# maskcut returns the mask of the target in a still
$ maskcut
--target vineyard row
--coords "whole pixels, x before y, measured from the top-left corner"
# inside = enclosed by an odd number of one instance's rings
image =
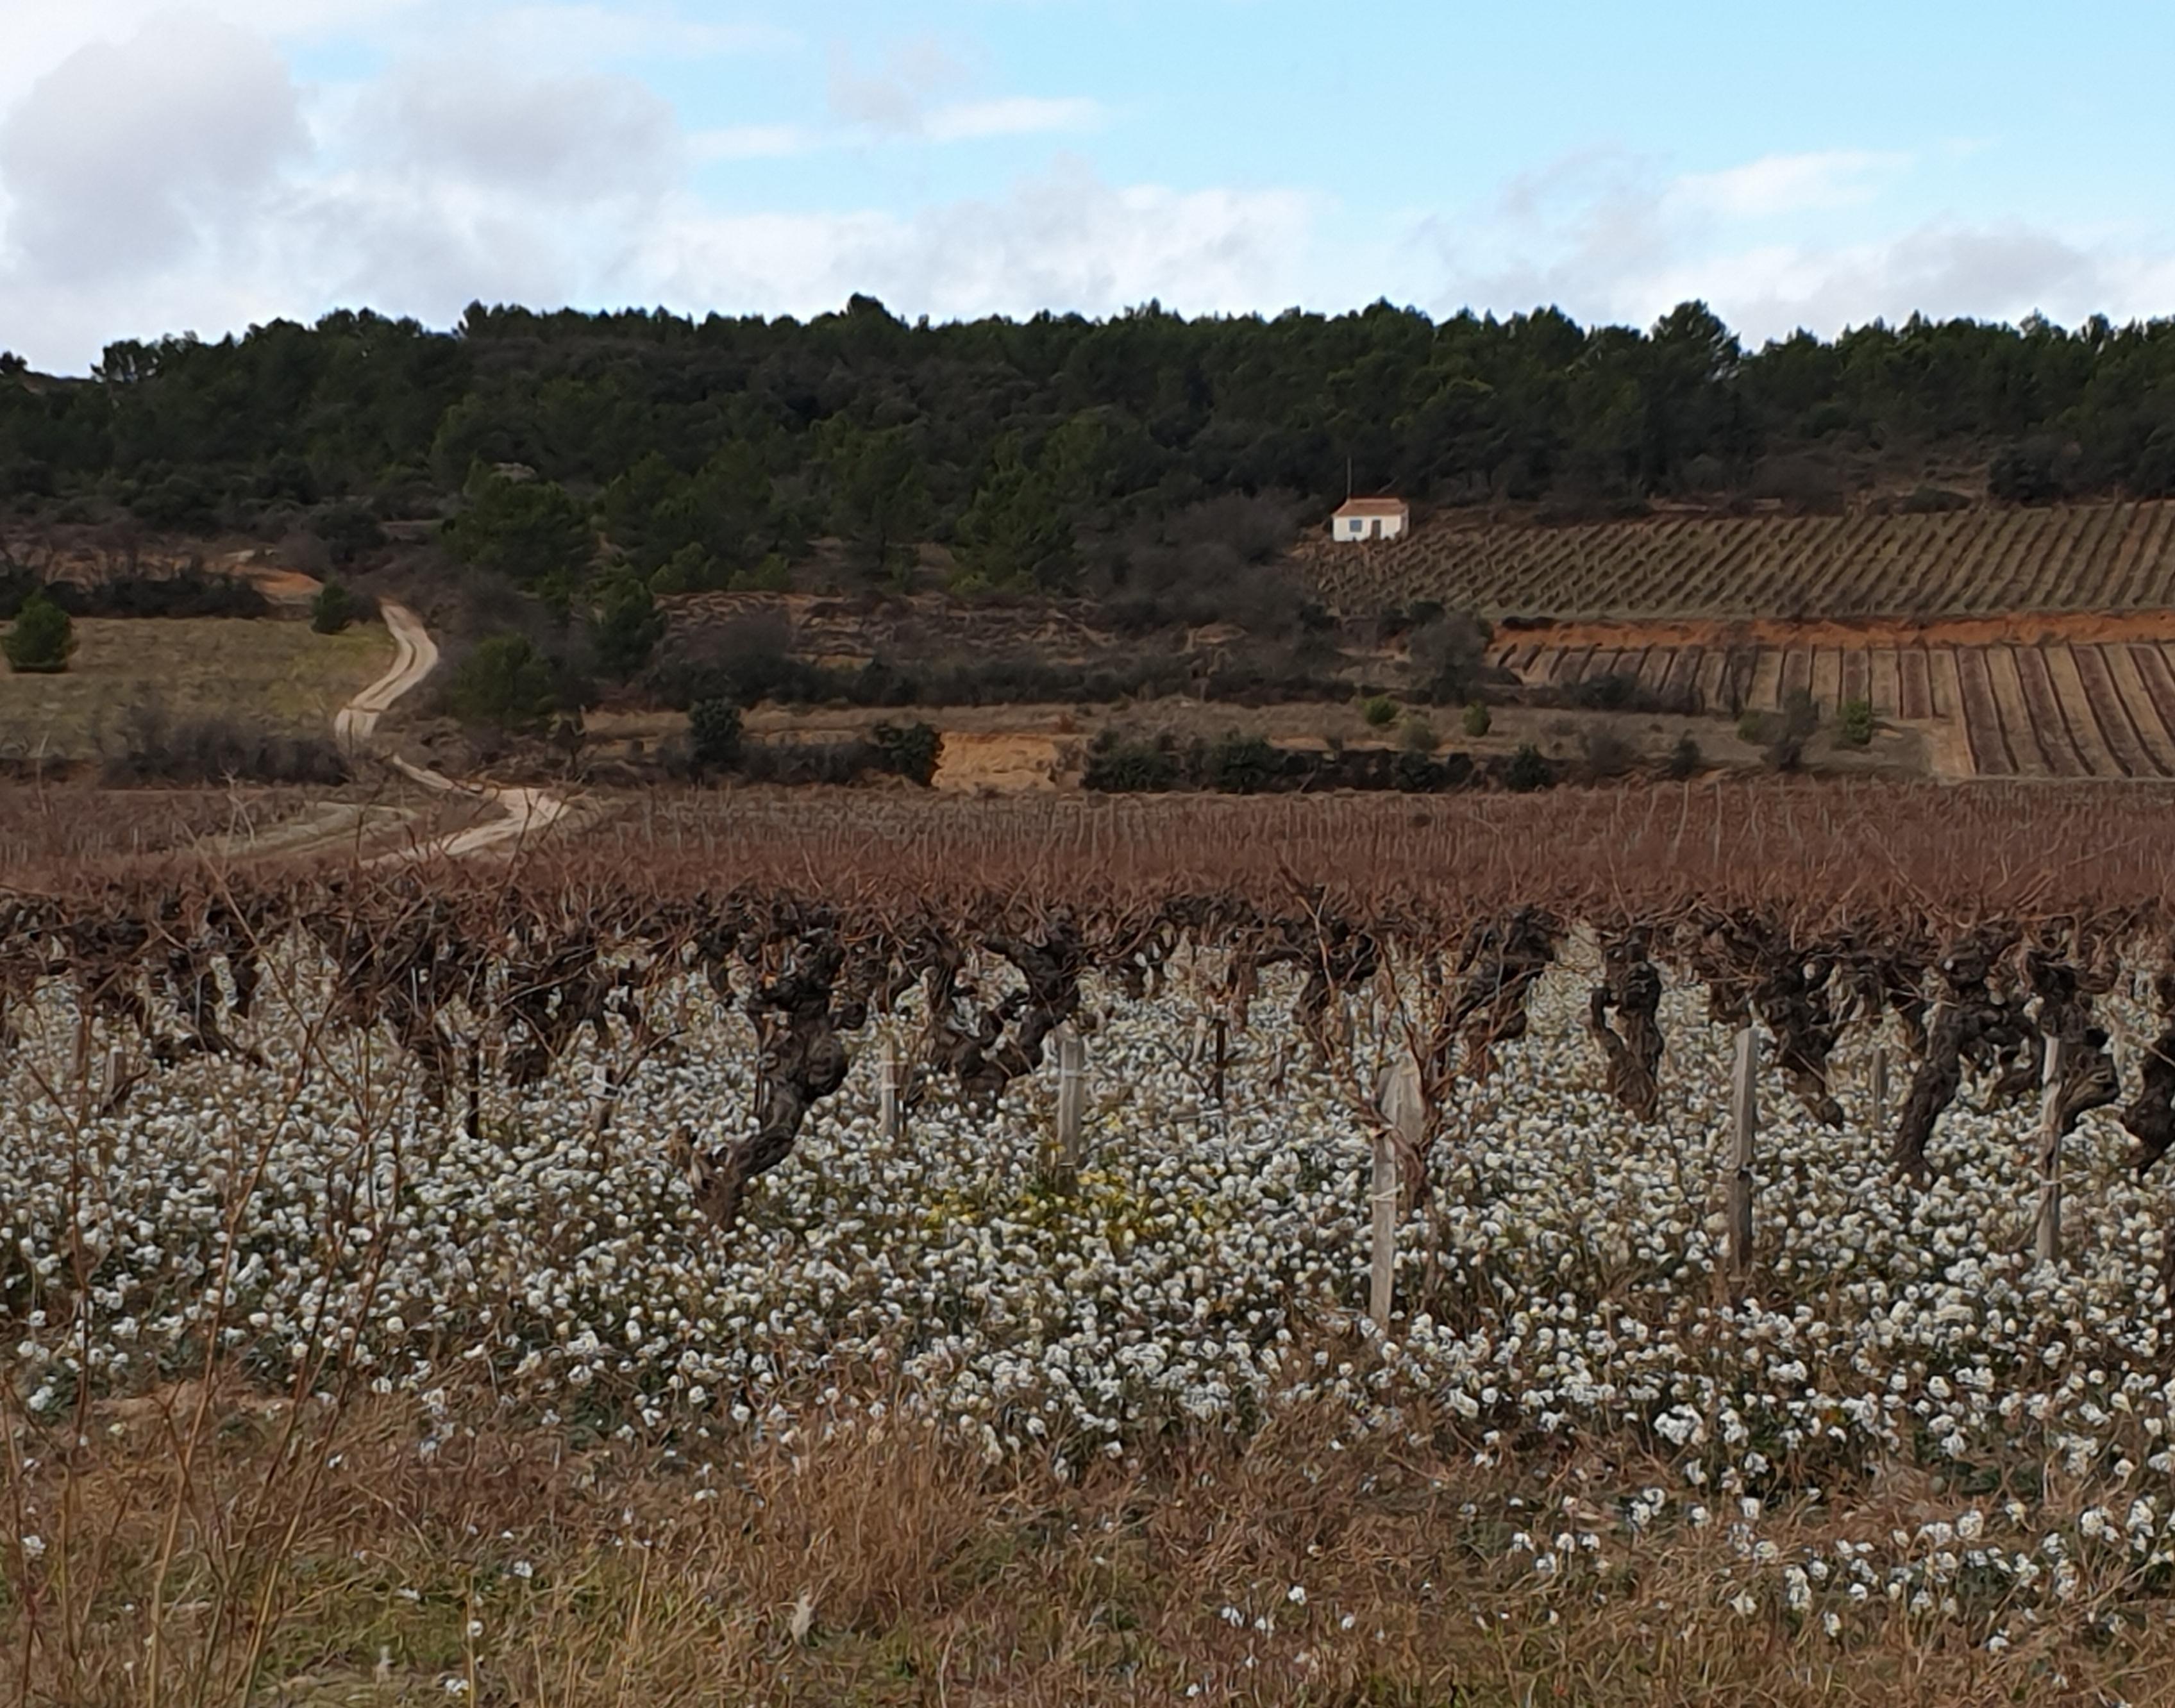
[[[1331,601],[1347,610],[1380,609],[1429,599],[1488,616],[1546,615],[1565,620],[1711,616],[1930,617],[2037,612],[2144,610],[2175,606],[2175,502],[2022,509],[1980,508],[1934,514],[1854,514],[1795,518],[1693,517],[1562,526],[1439,523],[1395,541],[1361,545],[1311,543],[1299,553],[1304,570]]]
[[[1777,710],[1793,694],[1807,694],[1827,714],[1848,701],[1866,701],[1880,718],[1954,724],[1961,734],[1960,774],[1982,778],[2175,778],[2175,643],[2156,641],[2026,645],[1560,646],[1521,639],[1497,647],[1493,660],[1529,685],[1571,690],[1615,678],[1646,701],[1698,714]]]
[[[2081,784],[1990,784],[1966,792],[1925,784],[1821,784],[1779,778],[1434,800],[1326,795],[1263,798],[1034,797],[976,800],[907,793],[658,790],[600,806],[580,838],[504,866],[445,866],[427,874],[437,906],[533,908],[540,914],[624,918],[732,889],[784,893],[877,920],[1033,918],[1051,903],[1107,911],[1153,910],[1179,897],[1214,896],[1276,912],[1317,895],[1347,917],[1379,929],[1457,931],[1474,916],[1527,904],[1597,922],[1706,908],[1749,909],[1810,930],[1838,919],[1912,918],[1956,925],[1995,916],[2076,915],[2175,921],[2175,875],[2166,835],[2175,789],[2146,784],[2117,791]],[[127,845],[100,859],[62,849],[16,863],[1,892],[96,911],[203,894],[288,895],[292,909],[328,887],[344,908],[374,910],[396,872],[257,861],[230,867],[182,849],[132,857]]]
[[[1416,1193],[1460,1080],[1485,1081],[1500,1048],[1526,1035],[1528,995],[1576,934],[1597,941],[1603,971],[1587,1012],[1611,1096],[1641,1122],[1660,1115],[1663,966],[1706,987],[1711,1016],[1744,1036],[1764,1027],[1782,1076],[1814,1120],[1841,1126],[1829,1063],[1847,1028],[1894,1024],[1918,1061],[1892,1133],[1895,1168],[1923,1182],[1937,1124],[1969,1076],[1991,1080],[1995,1101],[2043,1091],[2050,1148],[2088,1112],[2120,1103],[2125,1089],[2094,1000],[2150,971],[2161,1029],[2145,1051],[2123,1119],[2142,1172],[2175,1144],[2175,962],[2149,909],[2100,915],[2045,905],[2028,914],[1947,921],[1901,904],[1815,925],[1775,909],[1683,898],[1668,909],[1615,906],[1576,917],[1532,904],[1425,913],[1391,902],[1349,914],[1326,892],[1296,883],[1274,906],[1200,890],[1090,906],[1021,894],[952,909],[871,892],[828,901],[747,887],[665,897],[555,881],[445,887],[422,876],[327,875],[249,887],[111,887],[94,897],[20,897],[0,908],[0,1041],[49,985],[72,990],[79,1064],[106,1061],[99,1106],[116,1111],[143,1079],[195,1055],[252,1055],[246,1030],[258,990],[317,955],[326,1025],[388,1034],[441,1109],[464,1099],[473,1131],[487,1061],[510,1086],[538,1085],[559,1071],[587,1034],[615,1063],[595,1089],[599,1131],[636,1068],[675,1042],[652,1017],[659,991],[692,974],[748,1017],[757,1043],[758,1093],[751,1131],[679,1133],[673,1151],[705,1216],[731,1229],[750,1183],[787,1158],[809,1116],[846,1082],[851,1036],[911,1007],[915,1039],[887,1093],[909,1109],[941,1082],[967,1107],[991,1112],[1010,1083],[1034,1074],[1082,1015],[1083,981],[1093,973],[1135,1000],[1154,996],[1182,968],[1220,1038],[1246,1029],[1272,968],[1297,979],[1289,1018],[1321,1066],[1345,1079],[1356,1104],[1380,1110],[1383,1040],[1397,1067],[1399,1176]],[[1375,1067],[1361,1072],[1353,1046],[1365,1039]]]

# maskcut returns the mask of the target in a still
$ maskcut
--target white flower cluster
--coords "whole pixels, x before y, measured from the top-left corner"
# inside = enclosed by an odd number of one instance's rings
[[[1363,1326],[1369,1252],[1366,1131],[1282,1017],[1291,989],[1272,979],[1218,1105],[1179,1049],[1196,1015],[1180,997],[1136,1004],[1097,987],[1088,1164],[1072,1190],[1044,1178],[1054,1087],[1022,1082],[984,1127],[939,1097],[891,1141],[879,1130],[876,1050],[868,1046],[730,1240],[713,1234],[663,1159],[675,1128],[722,1137],[750,1125],[752,1036],[692,978],[661,993],[656,1017],[682,1036],[640,1066],[602,1139],[591,1129],[592,1041],[545,1085],[487,1094],[480,1136],[428,1101],[388,1038],[330,1033],[303,1060],[322,977],[303,957],[286,969],[308,1001],[268,993],[246,1037],[265,1058],[199,1057],[145,1081],[118,1114],[57,1108],[45,1092],[78,1059],[68,994],[47,989],[25,1010],[0,1114],[0,1318],[19,1322],[7,1372],[31,1411],[58,1418],[85,1381],[100,1396],[150,1385],[193,1367],[209,1337],[270,1384],[321,1358],[353,1358],[379,1391],[416,1396],[436,1445],[480,1383],[552,1425],[702,1434],[819,1432],[838,1423],[936,1429],[993,1457],[1032,1451],[1070,1465],[1177,1421],[1248,1428],[1279,1407],[1336,1402],[1363,1429],[1413,1429],[1422,1414],[1483,1464],[1555,1440],[1625,1439],[1673,1464],[1684,1485],[1591,1491],[1607,1516],[1525,1546],[1536,1570],[1564,1580],[1683,1528],[1728,1535],[1744,1564],[1728,1604],[1842,1621],[1873,1598],[1963,1616],[1994,1601],[2016,1618],[2072,1597],[2084,1566],[2167,1573],[2170,1405],[2159,1275],[2161,1188],[2130,1179],[2118,1128],[2095,1115],[2070,1143],[2068,1266],[2031,1261],[2033,1109],[1951,1112],[1935,1145],[1949,1171],[1923,1196],[1898,1190],[1867,1120],[1863,1045],[1838,1053],[1848,1131],[1811,1125],[1777,1082],[1764,1082],[1758,1212],[1763,1276],[1738,1298],[1721,1284],[1728,1038],[1705,1021],[1702,993],[1670,993],[1663,1127],[1641,1130],[1599,1090],[1600,1065],[1579,1027],[1587,976],[1559,968],[1536,990],[1532,1031],[1484,1086],[1465,1085],[1433,1160],[1429,1207],[1400,1231],[1400,1321],[1386,1338]],[[1810,1501],[1890,1461],[1917,1465],[1957,1493],[1954,1518],[1810,1559],[1760,1537],[1763,1510]],[[2020,1501],[1989,1496],[2026,1467],[2050,1479]]]

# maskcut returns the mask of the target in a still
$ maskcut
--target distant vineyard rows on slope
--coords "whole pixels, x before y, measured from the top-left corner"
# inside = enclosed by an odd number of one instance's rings
[[[1305,572],[1329,599],[1345,610],[1384,609],[1427,599],[1489,616],[1545,615],[1563,619],[1704,617],[1934,617],[2023,612],[2139,610],[2175,605],[2175,502],[2024,509],[1983,508],[1923,515],[1862,513],[1807,518],[1692,517],[1561,526],[1435,523],[1400,540],[1362,545],[1310,542],[1298,554]]]
[[[1531,685],[1567,690],[1614,679],[1646,697],[1696,713],[1772,712],[1794,692],[1806,692],[1825,715],[1847,701],[1865,700],[1880,718],[1946,726],[1961,739],[1934,745],[1936,768],[1958,777],[2175,778],[2175,643],[2151,639],[1982,645],[1915,643],[1893,637],[1852,644],[1638,645],[1628,633],[1608,637],[1626,644],[1589,644],[1575,634],[1509,640],[1494,650],[1493,661]]]

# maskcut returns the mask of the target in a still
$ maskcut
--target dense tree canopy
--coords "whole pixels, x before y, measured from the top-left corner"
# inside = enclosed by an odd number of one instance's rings
[[[1967,453],[1993,468],[1995,496],[2026,502],[2094,491],[2175,492],[2175,322],[2062,328],[1914,320],[1749,350],[1701,304],[1684,304],[1647,330],[1580,326],[1559,312],[1437,321],[1384,304],[1346,314],[1185,320],[1153,305],[1101,323],[1070,316],[911,326],[860,296],[842,312],[799,321],[475,307],[447,333],[365,312],[338,312],[311,328],[279,322],[212,344],[186,338],[111,345],[89,381],[52,381],[0,361],[0,500],[26,511],[98,514],[122,507],[150,526],[185,530],[245,525],[284,510],[333,514],[332,538],[355,535],[357,502],[381,518],[458,516],[449,544],[534,587],[572,576],[602,550],[660,588],[750,585],[828,534],[872,572],[903,568],[923,539],[953,543],[963,572],[986,584],[1053,588],[1073,582],[1079,541],[1148,529],[1203,500],[1274,491],[1294,496],[1304,517],[1357,486],[1443,503],[1745,492],[1805,453],[1921,446]]]

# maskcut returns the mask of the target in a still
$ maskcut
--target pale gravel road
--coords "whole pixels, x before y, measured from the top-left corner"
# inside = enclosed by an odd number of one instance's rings
[[[548,828],[567,810],[565,801],[541,789],[463,783],[392,755],[388,762],[413,781],[440,793],[469,793],[496,810],[496,817],[380,858],[388,859],[414,860],[437,857],[458,858],[515,844]],[[381,716],[426,678],[440,662],[440,651],[418,617],[403,605],[382,601],[380,610],[396,645],[396,659],[388,671],[335,713],[334,735],[344,751],[353,754],[371,744]]]
[[[428,675],[439,662],[439,650],[418,617],[403,605],[382,601],[379,609],[396,646],[396,659],[386,674],[367,686],[334,714],[334,735],[344,750],[350,751],[366,745],[373,735],[380,716]]]

